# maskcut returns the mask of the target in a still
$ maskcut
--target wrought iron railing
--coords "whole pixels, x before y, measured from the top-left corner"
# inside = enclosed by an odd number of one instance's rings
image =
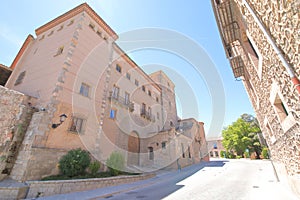
[[[150,121],[151,121],[155,122],[155,118],[154,115],[151,114],[151,112],[147,112],[145,109],[141,109],[140,115],[146,119]]]
[[[126,98],[121,97],[118,95],[114,95],[111,90],[109,93],[109,97],[108,97],[110,101],[116,102],[124,106],[128,107],[131,112],[135,111],[134,110],[134,103],[133,103],[128,99],[124,99]]]

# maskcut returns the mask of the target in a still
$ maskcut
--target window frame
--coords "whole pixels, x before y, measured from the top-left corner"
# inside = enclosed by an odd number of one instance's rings
[[[71,132],[79,134],[82,134],[84,131],[84,127],[85,119],[75,115],[76,116],[72,116],[71,122],[68,130]],[[77,124],[80,119],[80,127],[78,131],[77,128],[78,124]],[[73,121],[76,120],[75,122]]]
[[[118,64],[117,63],[115,68],[117,72],[122,73],[122,67]]]
[[[120,90],[120,88],[118,86],[114,85],[112,89],[112,98],[117,99],[119,98]]]
[[[131,74],[127,72],[126,74],[126,78],[129,80],[131,80]]]
[[[86,97],[90,97],[91,90],[91,86],[88,84],[84,82],[82,82],[79,89],[79,94]],[[87,89],[87,94],[85,90]]]
[[[117,109],[115,108],[111,108],[109,114],[109,119],[114,120],[116,120],[117,113]]]

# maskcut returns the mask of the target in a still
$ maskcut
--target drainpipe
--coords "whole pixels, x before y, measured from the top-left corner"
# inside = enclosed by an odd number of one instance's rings
[[[266,29],[251,7],[246,0],[243,0],[244,5],[245,5],[253,17],[255,21],[263,33],[266,37],[268,41],[271,45],[275,51],[279,58],[289,75],[294,85],[296,90],[297,90],[299,95],[300,95],[300,82],[295,73],[292,66],[289,64],[283,55],[280,49],[279,49],[269,33],[266,30]]]

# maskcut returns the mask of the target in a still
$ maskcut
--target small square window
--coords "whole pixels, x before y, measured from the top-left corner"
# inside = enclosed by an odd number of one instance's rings
[[[159,98],[157,96],[156,98],[156,102],[159,102]]]
[[[213,146],[214,146],[214,149],[217,149],[217,144],[215,142]]]
[[[98,31],[96,32],[98,36],[102,37],[102,32],[100,30],[96,30]]]
[[[162,149],[166,149],[166,142],[162,142]]]
[[[64,49],[64,46],[62,46],[58,48],[57,53],[53,56],[57,56],[62,54]]]
[[[50,36],[55,32],[53,30],[47,35]]]
[[[275,108],[275,109],[280,120],[282,123],[285,120],[288,115],[288,112],[284,104],[278,94],[277,93],[274,104]]]
[[[56,31],[61,31],[63,29],[64,25],[61,25],[59,29]]]
[[[146,92],[145,91],[145,86],[142,86],[142,91]]]
[[[79,93],[84,96],[87,97],[89,97],[90,87],[90,86],[84,83],[82,83],[80,88],[80,92]]]
[[[89,26],[93,31],[95,27],[96,26],[92,23],[90,23]]]
[[[151,92],[152,91],[148,90],[148,95],[151,96]]]
[[[122,68],[117,64],[116,66],[116,70],[120,73],[122,72]]]
[[[72,122],[69,130],[73,132],[81,133],[83,129],[83,125],[84,119],[76,117],[73,117],[72,120]]]
[[[45,35],[41,35],[43,36],[38,40],[40,41],[44,39],[45,37]]]
[[[14,86],[15,84],[15,86],[21,84],[26,74],[26,71],[24,71],[20,73],[16,81],[15,82]]]
[[[69,26],[73,24],[74,23],[74,19],[70,20],[69,24],[66,26]]]
[[[135,80],[135,85],[138,86],[139,86],[139,82],[136,78]]]
[[[110,112],[109,118],[111,119],[115,119],[116,117],[116,112],[118,112],[114,109],[111,109]]]
[[[129,81],[131,79],[131,75],[128,73],[126,73],[126,77]]]

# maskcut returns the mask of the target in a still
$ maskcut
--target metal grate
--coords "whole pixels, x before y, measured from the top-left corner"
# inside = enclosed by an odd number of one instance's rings
[[[235,79],[236,78],[246,75],[245,74],[244,67],[244,63],[241,57],[242,56],[237,56],[235,57],[230,59],[230,64],[231,64]]]

